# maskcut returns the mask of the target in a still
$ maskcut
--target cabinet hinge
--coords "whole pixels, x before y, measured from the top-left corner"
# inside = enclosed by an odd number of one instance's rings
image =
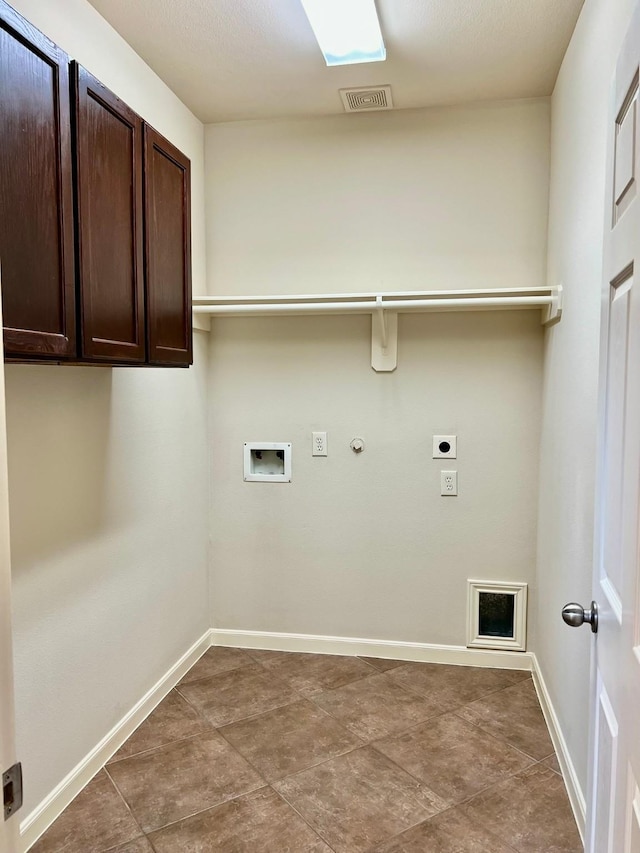
[[[2,774],[3,799],[4,807],[4,819],[5,821],[21,808],[23,801],[23,792],[22,769],[21,763],[19,761]]]

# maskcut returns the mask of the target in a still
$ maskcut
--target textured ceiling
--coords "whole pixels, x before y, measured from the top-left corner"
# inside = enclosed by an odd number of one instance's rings
[[[310,29],[299,0],[89,0],[201,120],[207,123],[248,119],[322,115],[343,112],[339,88],[391,84],[395,108],[413,108],[492,99],[523,98],[549,95],[584,0],[377,0],[387,51],[387,62],[327,68]]]

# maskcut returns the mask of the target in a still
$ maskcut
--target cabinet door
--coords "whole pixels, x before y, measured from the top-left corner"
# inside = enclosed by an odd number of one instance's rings
[[[142,163],[142,121],[138,115],[77,63],[73,63],[76,99],[75,116],[78,217],[79,292],[81,324],[81,355],[85,359],[115,362],[145,362],[143,251]]]
[[[190,212],[190,161],[163,137],[150,127],[145,125],[145,247],[149,362],[153,364],[178,365],[192,364],[191,255]]]
[[[76,355],[72,164],[71,149],[68,56],[6,4],[0,0],[0,263],[1,267],[5,349],[8,357],[72,357]]]

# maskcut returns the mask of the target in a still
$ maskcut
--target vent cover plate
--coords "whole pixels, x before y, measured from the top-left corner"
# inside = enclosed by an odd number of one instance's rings
[[[391,88],[388,84],[383,86],[354,88],[339,90],[342,101],[346,112],[359,112],[381,110],[389,110],[393,108]]]

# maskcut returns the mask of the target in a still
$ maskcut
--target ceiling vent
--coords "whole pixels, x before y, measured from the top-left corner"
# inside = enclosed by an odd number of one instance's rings
[[[391,90],[391,86],[386,85],[374,87],[345,89],[339,90],[344,106],[346,112],[360,112],[380,110],[389,110],[393,108]]]

